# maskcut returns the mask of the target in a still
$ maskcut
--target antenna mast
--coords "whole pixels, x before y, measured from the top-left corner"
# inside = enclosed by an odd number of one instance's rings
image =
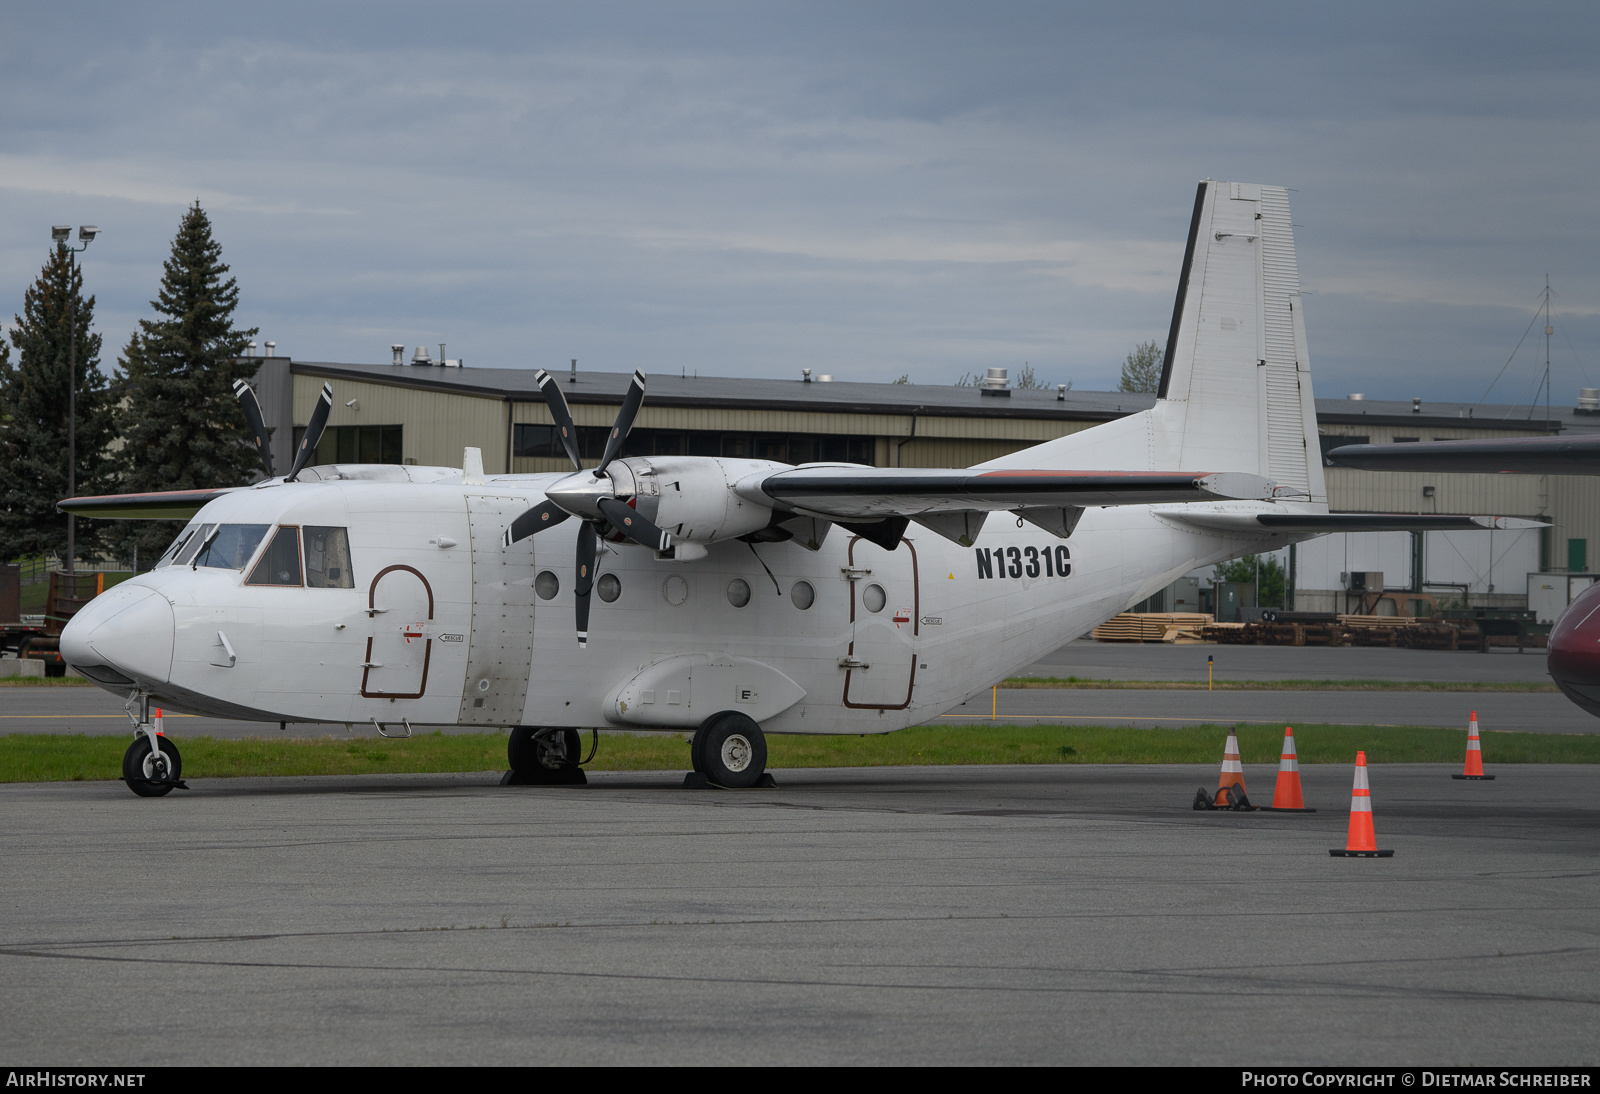
[[[1546,340],[1546,358],[1544,383],[1545,389],[1547,413],[1546,417],[1547,429],[1551,428],[1550,402],[1551,396],[1551,370],[1550,343],[1553,332],[1553,325],[1551,321],[1550,308],[1551,297],[1548,274],[1546,278],[1544,308],[1546,316],[1545,334]]]

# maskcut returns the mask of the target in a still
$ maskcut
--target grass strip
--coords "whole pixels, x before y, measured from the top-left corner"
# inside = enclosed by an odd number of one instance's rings
[[[916,765],[1220,763],[1226,726],[1149,729],[1097,726],[1003,725],[995,726],[925,726],[874,736],[769,736],[769,767],[776,769]],[[394,741],[371,738],[179,738],[185,778],[459,772],[505,769],[506,734],[430,734]],[[1365,750],[1371,763],[1461,763],[1465,749],[1465,729],[1307,725],[1295,728],[1300,763],[1352,764],[1357,750]],[[129,738],[121,736],[11,734],[0,738],[0,783],[115,779]],[[1544,763],[1600,763],[1600,735],[1490,732],[1482,735],[1485,764]],[[590,770],[689,770],[688,746],[681,732],[644,735],[605,734]],[[1252,764],[1277,764],[1283,730],[1270,726],[1237,726],[1243,761]]]
[[[94,686],[91,681],[84,678],[71,676],[53,677],[10,676],[12,677],[0,677],[0,688],[7,687],[87,687]]]
[[[1049,677],[1009,677],[998,686],[1007,689],[1151,690],[1282,691],[1368,691],[1509,693],[1552,693],[1560,691],[1555,684],[1541,681],[1488,682],[1484,681],[1433,681],[1362,679],[1340,680],[1300,679],[1270,681],[1246,680],[1215,681],[1210,685],[1205,681],[1154,681],[1091,679],[1070,676],[1065,678]]]

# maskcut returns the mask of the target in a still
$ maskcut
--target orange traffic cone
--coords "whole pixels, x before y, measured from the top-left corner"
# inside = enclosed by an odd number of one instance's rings
[[[157,708],[153,722],[155,730],[157,736],[164,736],[164,726],[163,711],[161,708]]]
[[[1247,800],[1236,732],[1231,728],[1225,746],[1225,752],[1221,768],[1215,802],[1217,809],[1236,808]]]
[[[1474,710],[1469,721],[1467,748],[1463,773],[1451,777],[1460,780],[1494,780],[1495,776],[1485,774],[1482,766],[1480,742],[1476,714]]]
[[[1316,812],[1305,807],[1300,776],[1298,771],[1296,747],[1292,727],[1286,727],[1273,801],[1268,808],[1274,811]]]
[[[1393,857],[1394,851],[1377,849],[1372,814],[1365,753],[1359,750],[1357,755],[1346,849],[1330,849],[1330,855],[1336,857]]]

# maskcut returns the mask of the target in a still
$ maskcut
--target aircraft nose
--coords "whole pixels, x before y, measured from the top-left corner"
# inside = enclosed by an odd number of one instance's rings
[[[1575,599],[1557,622],[1550,635],[1547,658],[1547,667],[1553,679],[1569,699],[1592,714],[1600,715],[1600,586],[1593,586]]]
[[[93,671],[96,666],[106,666],[139,683],[164,684],[170,676],[175,632],[174,614],[167,598],[144,586],[120,585],[93,599],[68,621],[59,640],[63,660],[94,680],[100,677]]]

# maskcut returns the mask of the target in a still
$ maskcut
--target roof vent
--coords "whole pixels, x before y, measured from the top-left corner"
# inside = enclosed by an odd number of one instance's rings
[[[404,344],[391,344],[392,360],[393,365],[404,365],[404,352],[405,348]]]
[[[1412,403],[1412,413],[1417,414],[1421,414],[1421,406],[1422,402],[1421,398],[1413,398]]]
[[[433,364],[429,350],[424,346],[419,345],[416,350],[411,360],[412,366],[430,366]]]
[[[1008,369],[1001,367],[990,367],[983,378],[979,379],[977,385],[980,390],[980,394],[986,396],[1000,396],[1009,397]]]
[[[1581,388],[1577,402],[1576,413],[1590,415],[1600,415],[1600,389],[1594,388]]]
[[[812,370],[809,368],[801,368],[804,383],[808,383],[812,382]]]
[[[833,382],[833,376],[830,374],[821,374],[818,378],[818,382]]]
[[[1360,393],[1352,393],[1347,396],[1347,401],[1364,401],[1364,394]]]
[[[1057,401],[1065,402],[1065,396],[1068,389],[1068,385],[1063,383],[1057,384]]]
[[[264,344],[266,357],[275,357],[276,355],[275,351],[276,345],[275,341],[266,341]]]

